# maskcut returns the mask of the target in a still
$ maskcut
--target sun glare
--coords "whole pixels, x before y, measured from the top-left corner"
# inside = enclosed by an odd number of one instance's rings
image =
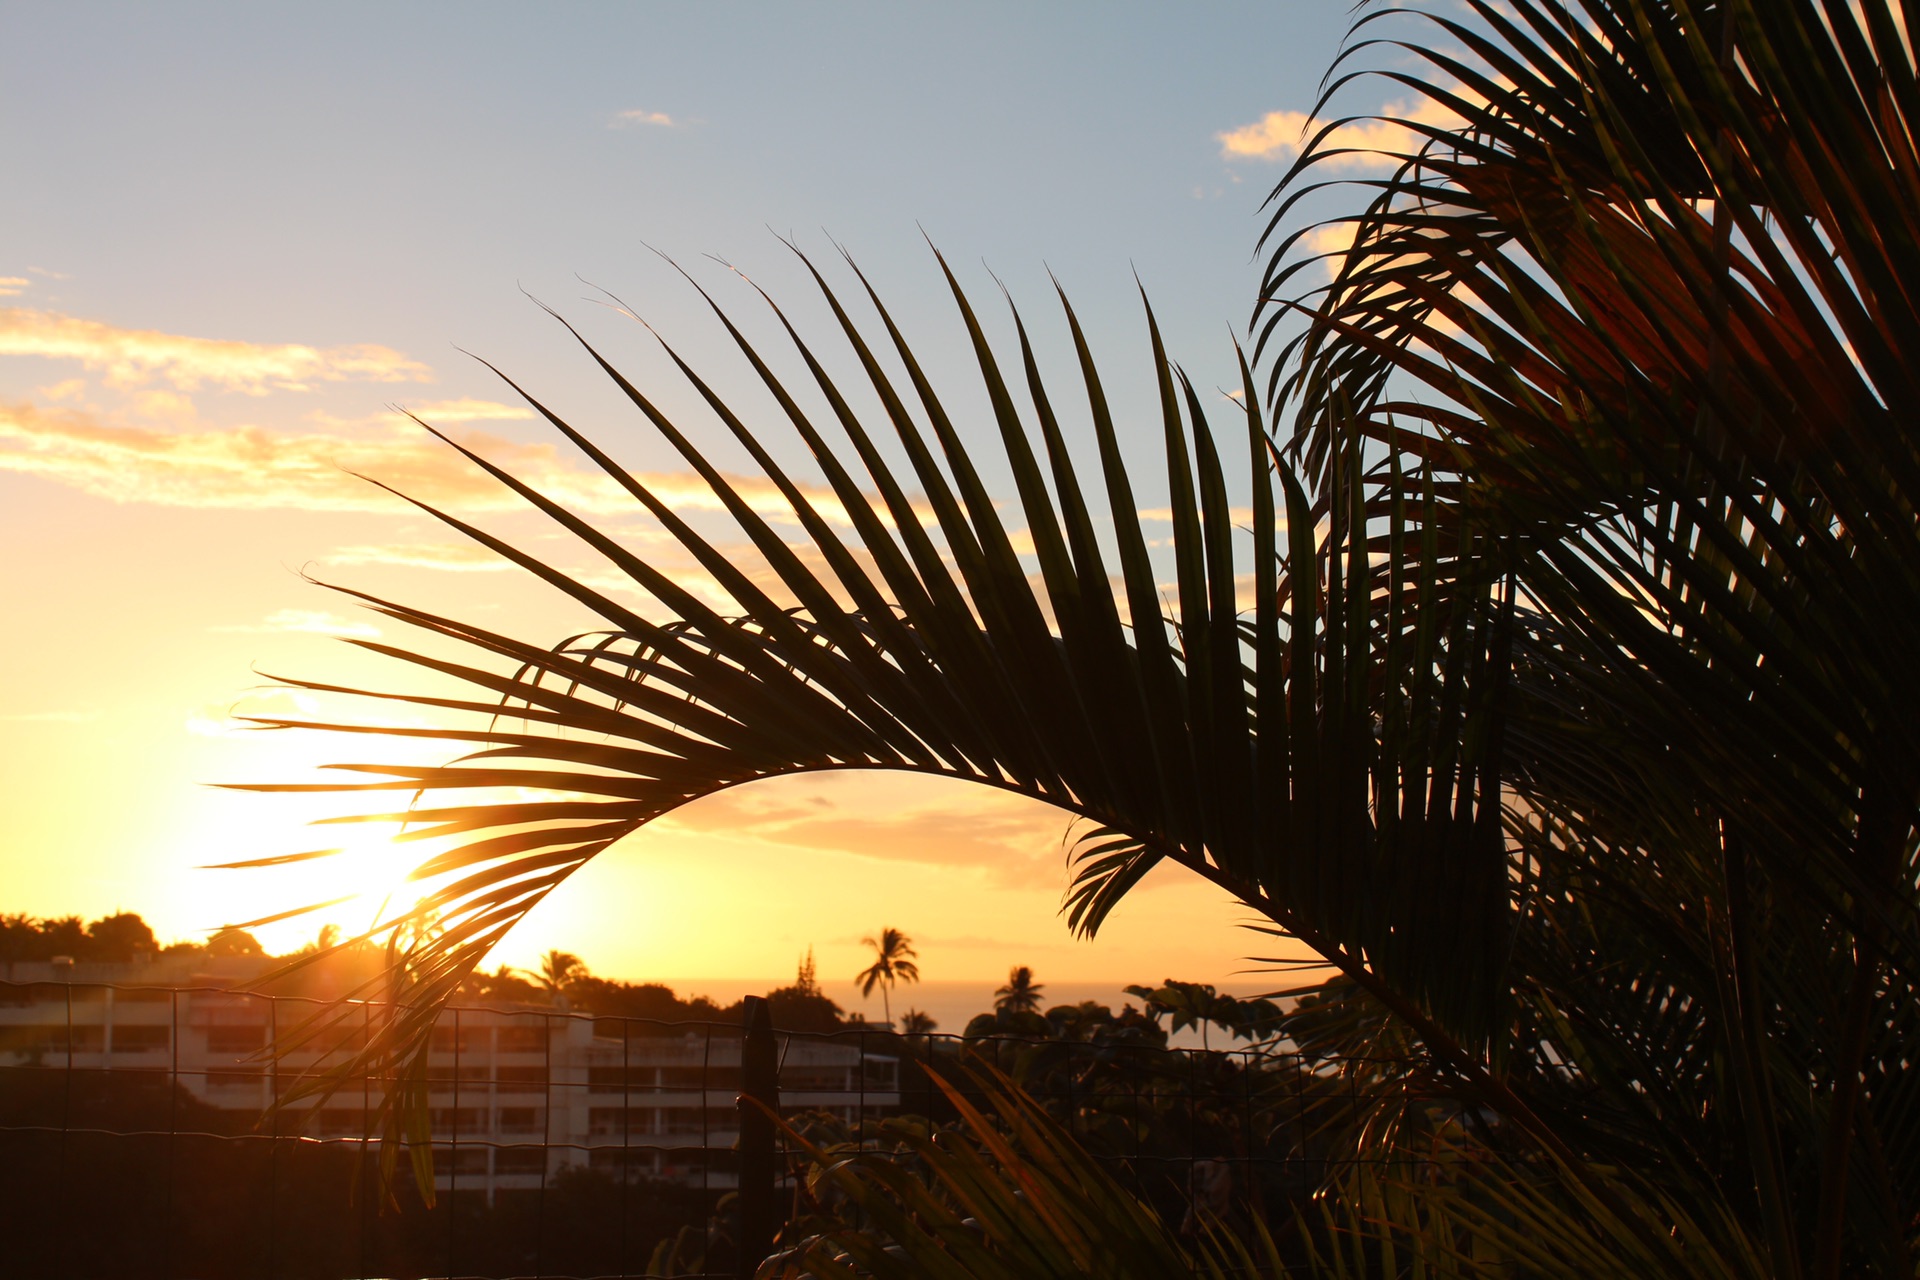
[[[327,923],[349,937],[408,914],[432,886],[407,878],[431,850],[424,844],[396,843],[394,824],[357,823],[308,826],[294,836],[275,839],[290,853],[331,849],[329,855],[264,867],[209,870],[200,875],[192,908],[196,928],[210,932],[226,925],[254,925],[249,929],[271,953],[285,954],[310,942]],[[264,851],[260,826],[240,822],[227,830],[206,834],[201,849],[207,866],[283,855]],[[314,910],[276,920],[267,918],[298,906],[315,906]]]

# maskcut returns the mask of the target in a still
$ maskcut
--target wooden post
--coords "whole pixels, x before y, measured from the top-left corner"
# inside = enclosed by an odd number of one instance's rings
[[[778,1109],[778,1052],[766,999],[751,995],[745,999],[741,1068],[741,1091],[737,1100],[739,1115],[738,1161],[740,1183],[738,1193],[740,1236],[736,1271],[741,1280],[748,1280],[771,1251],[776,1227],[775,1188],[777,1167],[774,1123],[764,1108]]]

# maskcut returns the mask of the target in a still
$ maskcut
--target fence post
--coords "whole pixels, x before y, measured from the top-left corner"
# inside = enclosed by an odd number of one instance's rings
[[[760,1108],[778,1109],[778,1055],[767,1000],[750,995],[745,999],[741,1064],[741,1091],[737,1099],[739,1118],[738,1144],[740,1236],[736,1271],[741,1280],[748,1280],[771,1251],[776,1224],[775,1199],[776,1156],[775,1130],[771,1117]]]

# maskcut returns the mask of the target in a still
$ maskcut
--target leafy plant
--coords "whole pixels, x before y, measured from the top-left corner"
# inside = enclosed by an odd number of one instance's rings
[[[1330,1191],[1277,1227],[1257,1218],[1236,1232],[1215,1208],[1199,1205],[1178,1230],[1142,1200],[1011,1078],[976,1061],[955,1068],[963,1089],[937,1073],[931,1077],[960,1116],[957,1125],[934,1129],[918,1118],[879,1121],[871,1132],[824,1144],[790,1124],[784,1128],[806,1159],[806,1199],[825,1210],[795,1222],[783,1246],[758,1269],[760,1280],[920,1277],[1130,1277],[1265,1275],[1487,1277],[1526,1274],[1630,1277],[1684,1268],[1687,1275],[1728,1277],[1760,1274],[1752,1256],[1727,1263],[1685,1205],[1662,1205],[1662,1236],[1648,1249],[1592,1202],[1567,1201],[1565,1185],[1475,1147],[1439,1146],[1415,1160],[1381,1154],[1346,1165]]]
[[[818,1231],[785,1247],[758,1270],[761,1280],[806,1276],[835,1280],[863,1275],[887,1278],[1080,1276],[1159,1277],[1191,1273],[1193,1259],[1149,1208],[1136,1199],[1033,1101],[1001,1074],[969,1073],[993,1118],[938,1074],[932,1077],[962,1118],[957,1129],[934,1130],[917,1120],[881,1121],[878,1150],[861,1141],[827,1149],[786,1128],[808,1159],[807,1189],[812,1200],[836,1205],[840,1213],[814,1221]]]
[[[1281,1016],[1280,1007],[1267,998],[1241,999],[1218,992],[1213,985],[1168,979],[1156,988],[1136,984],[1125,987],[1126,992],[1141,999],[1146,1013],[1157,1022],[1162,1016],[1170,1016],[1174,1033],[1189,1027],[1200,1028],[1204,1047],[1209,1047],[1208,1027],[1217,1026],[1228,1032],[1233,1039],[1260,1040],[1278,1032]]]

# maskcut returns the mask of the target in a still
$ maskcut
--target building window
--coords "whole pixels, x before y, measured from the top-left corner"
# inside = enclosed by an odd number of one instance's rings
[[[28,1024],[0,1028],[0,1052],[19,1054],[31,1054],[55,1050],[64,1050],[66,1042],[66,1029],[64,1025],[41,1025]]]
[[[543,1124],[541,1111],[537,1108],[529,1107],[502,1107],[497,1112],[498,1127],[501,1132],[522,1133],[540,1132]]]
[[[543,1147],[509,1147],[498,1149],[495,1153],[494,1170],[495,1176],[524,1175],[544,1175],[547,1168],[547,1154]]]
[[[738,1066],[714,1064],[709,1066],[670,1066],[661,1068],[661,1084],[663,1088],[686,1090],[713,1089],[735,1089],[739,1087],[740,1075]]]
[[[546,1046],[545,1029],[541,1026],[522,1025],[500,1028],[498,1034],[498,1048],[500,1052],[543,1052]]]
[[[430,1065],[427,1072],[427,1079],[436,1086],[436,1091],[442,1091],[444,1086],[458,1082],[461,1086],[474,1085],[483,1085],[489,1081],[491,1073],[486,1065],[473,1066],[463,1065],[456,1071],[450,1062],[441,1062]]]
[[[622,1093],[629,1087],[626,1072],[617,1067],[590,1067],[589,1072],[589,1088],[591,1093]],[[642,1073],[634,1072],[636,1076]]]
[[[365,1113],[358,1109],[336,1108],[325,1108],[318,1113],[315,1123],[315,1132],[321,1136],[360,1136],[364,1133]]]
[[[482,1147],[436,1148],[436,1174],[443,1176],[450,1172],[455,1176],[488,1175],[489,1149]]]
[[[435,1134],[476,1133],[481,1131],[484,1125],[484,1111],[479,1108],[462,1107],[458,1108],[430,1107],[431,1127]]]
[[[618,1179],[624,1174],[627,1181],[638,1181],[650,1171],[652,1153],[614,1148],[610,1149],[595,1149],[589,1153],[589,1168],[595,1172]]]
[[[456,1038],[455,1028],[448,1026],[436,1027],[432,1033],[431,1046],[433,1052],[450,1054],[456,1052],[463,1054],[486,1052],[491,1044],[491,1029],[484,1027],[461,1027]]]
[[[623,1122],[624,1110],[620,1108],[591,1108],[589,1114],[589,1134],[596,1136],[617,1136],[623,1132]]]
[[[206,1031],[207,1052],[221,1054],[245,1054],[261,1050],[265,1046],[266,1029],[263,1025],[211,1026]]]
[[[738,1111],[732,1107],[712,1107],[704,1109],[697,1107],[668,1107],[661,1109],[663,1122],[661,1132],[679,1135],[696,1135],[705,1132],[713,1139],[720,1133],[729,1133],[738,1127]]]
[[[165,1026],[123,1026],[114,1027],[112,1050],[117,1053],[125,1052],[130,1053],[164,1050],[170,1045],[170,1029]]]
[[[502,1066],[497,1069],[496,1080],[500,1092],[538,1092],[544,1089],[546,1082],[545,1068],[540,1066]]]
[[[346,1051],[357,1051],[365,1048],[367,1041],[366,1027],[357,1021],[352,1025],[339,1024],[317,1031],[309,1043],[313,1051],[322,1054]]]

